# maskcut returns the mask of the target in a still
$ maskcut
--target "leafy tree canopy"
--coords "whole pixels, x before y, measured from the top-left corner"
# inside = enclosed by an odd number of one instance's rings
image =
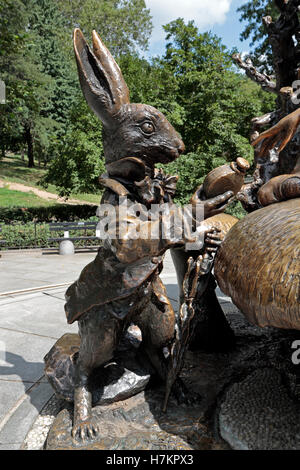
[[[99,191],[98,177],[104,170],[101,123],[90,111],[83,98],[79,84],[72,46],[72,31],[74,26],[80,26],[89,40],[93,28],[97,30],[118,61],[130,90],[131,101],[151,104],[163,112],[182,136],[186,146],[186,154],[170,165],[166,166],[166,171],[180,176],[177,201],[186,202],[207,173],[214,167],[242,156],[252,161],[253,152],[249,142],[250,121],[253,117],[263,114],[273,108],[274,96],[262,92],[258,86],[236,70],[232,63],[231,52],[226,49],[219,38],[209,33],[201,34],[192,20],[186,23],[180,18],[165,26],[167,45],[163,56],[149,61],[139,55],[140,48],[146,48],[151,28],[151,18],[143,0],[0,0],[0,76],[7,84],[7,103],[0,107],[0,122],[2,153],[17,146],[27,145],[29,164],[34,164],[34,156],[48,164],[48,171],[43,184],[55,184],[63,196],[76,191]]]
[[[241,156],[253,162],[253,151],[249,143],[250,122],[253,117],[265,113],[273,103],[274,98],[262,92],[257,85],[237,72],[232,64],[231,53],[222,44],[220,39],[208,33],[201,34],[191,20],[186,25],[182,19],[178,19],[165,26],[168,42],[166,52],[161,61],[163,67],[173,74],[174,87],[176,91],[176,101],[181,110],[180,114],[182,118],[177,127],[186,145],[186,154],[168,167],[168,171],[180,173],[178,200],[186,202],[196,187],[211,169]]]
[[[148,40],[152,30],[152,26],[150,12],[146,7],[145,0],[55,0],[58,7],[68,21],[70,31],[79,26],[88,39],[91,35],[93,28],[97,31],[115,56],[130,52],[131,53],[147,49],[148,45]]]
[[[253,58],[253,63],[263,69],[269,74],[271,74],[273,69],[272,58],[272,53],[265,28],[262,21],[264,16],[270,16],[275,20],[278,16],[280,11],[276,7],[276,0],[250,0],[236,10],[240,13],[240,21],[247,23],[241,35],[241,40],[251,39],[250,46],[254,48],[251,52],[251,58]]]
[[[148,38],[152,27],[150,15],[143,0],[69,0],[0,0],[0,79],[5,81],[7,92],[7,103],[0,108],[0,123],[2,156],[6,149],[27,146],[29,167],[34,165],[34,156],[45,163],[52,158],[53,143],[66,133],[72,119],[70,115],[78,95],[79,87],[77,73],[72,46],[72,31],[75,26],[81,26],[89,38],[93,28],[98,29],[109,47],[123,53],[147,47]]]

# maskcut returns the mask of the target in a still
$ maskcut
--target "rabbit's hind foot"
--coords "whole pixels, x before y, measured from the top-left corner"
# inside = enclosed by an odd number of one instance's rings
[[[84,421],[80,421],[73,425],[72,432],[72,436],[74,439],[78,439],[85,442],[86,438],[90,440],[96,438],[99,432],[99,426],[96,420],[92,417],[89,419]]]
[[[88,440],[95,438],[98,434],[100,429],[96,419],[92,415],[92,397],[90,393],[85,386],[80,386],[75,389],[74,396],[74,417],[72,430],[71,434],[72,434],[73,439],[78,439],[82,441]]]

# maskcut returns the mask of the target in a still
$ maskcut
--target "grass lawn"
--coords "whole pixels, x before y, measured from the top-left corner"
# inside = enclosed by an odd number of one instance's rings
[[[5,188],[0,188],[0,207],[13,207],[11,206],[20,207],[32,207],[49,206],[54,204],[53,201],[48,201],[40,198],[32,193],[27,193],[19,191],[16,191]]]
[[[28,168],[25,161],[24,163],[20,156],[11,154],[0,160],[0,178],[4,180],[20,183],[33,187],[38,186],[38,182],[45,172],[45,170],[40,168]]]
[[[23,184],[28,186],[40,188],[39,181],[44,175],[46,171],[45,169],[36,167],[32,168],[27,168],[26,156],[24,163],[20,155],[8,154],[4,159],[0,160],[0,179]],[[101,196],[101,190],[99,186],[99,194],[72,193],[70,197],[79,200],[99,204]],[[59,193],[54,185],[50,185],[46,188],[41,188],[54,194]],[[38,198],[36,199],[40,200],[42,199]]]

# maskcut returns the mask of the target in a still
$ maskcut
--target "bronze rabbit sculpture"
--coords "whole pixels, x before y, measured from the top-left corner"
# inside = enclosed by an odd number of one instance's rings
[[[172,234],[166,237],[160,234],[165,222],[163,213],[156,222],[149,220],[146,211],[153,204],[168,204],[167,212],[184,224],[186,216],[184,210],[172,203],[177,178],[166,175],[154,168],[155,163],[166,163],[178,158],[185,148],[180,137],[162,113],[147,104],[130,104],[128,88],[118,66],[96,32],[93,32],[93,51],[87,44],[80,29],[74,31],[74,48],[82,91],[90,107],[103,123],[103,142],[107,173],[99,179],[105,190],[101,203],[115,207],[117,216],[117,231],[123,229],[123,236],[107,238],[93,262],[84,268],[79,278],[66,292],[65,312],[69,323],[78,322],[81,342],[76,364],[76,382],[74,394],[74,418],[72,435],[79,438],[92,437],[100,431],[91,414],[92,398],[87,383],[92,370],[110,361],[123,333],[131,322],[140,327],[142,334],[142,345],[159,376],[166,382],[170,376],[167,397],[178,373],[178,364],[173,368],[175,372],[170,374],[172,367],[172,354],[178,353],[177,359],[182,356],[176,335],[177,315],[173,309],[159,275],[162,268],[163,255],[169,247],[182,248],[186,243],[195,241],[196,232],[183,234],[176,222],[171,224]],[[202,295],[208,283],[214,253],[219,245],[221,232],[225,233],[237,220],[228,215],[227,224],[219,226],[219,233],[214,233],[214,224],[207,225],[204,247],[197,255],[195,263],[191,261],[184,285],[185,298],[191,303],[191,296]],[[232,197],[232,191],[216,197],[198,202],[203,205],[206,218],[223,211]],[[126,197],[129,205],[140,204],[139,216],[132,214],[120,215],[120,197]],[[148,236],[156,224],[160,236],[154,240]],[[142,236],[132,240],[131,232],[138,231]],[[222,327],[228,328],[226,321],[221,319]],[[183,391],[178,384],[179,394]]]

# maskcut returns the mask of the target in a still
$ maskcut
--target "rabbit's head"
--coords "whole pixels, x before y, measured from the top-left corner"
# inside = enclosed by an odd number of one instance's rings
[[[141,160],[149,168],[153,168],[155,163],[167,163],[176,159],[184,150],[184,144],[175,130],[163,114],[153,107],[145,104],[130,104],[129,91],[119,67],[108,50],[102,42],[97,33],[93,30],[93,52],[89,47],[80,29],[74,29],[74,46],[80,82],[83,93],[90,107],[103,123],[103,141],[105,161],[108,165],[128,157],[134,157]]]

